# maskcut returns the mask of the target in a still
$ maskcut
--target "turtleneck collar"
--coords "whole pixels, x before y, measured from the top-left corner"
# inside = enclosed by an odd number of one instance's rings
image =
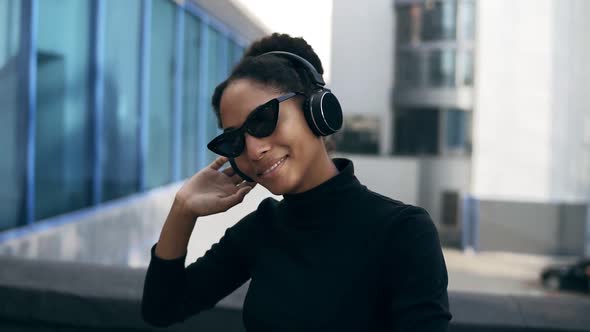
[[[353,193],[363,187],[362,185],[354,174],[354,166],[352,161],[346,158],[331,158],[339,173],[320,184],[304,192],[293,194],[284,194],[282,203],[287,213],[298,219],[316,219],[316,217],[324,217],[334,213],[334,209],[338,208],[348,194]]]

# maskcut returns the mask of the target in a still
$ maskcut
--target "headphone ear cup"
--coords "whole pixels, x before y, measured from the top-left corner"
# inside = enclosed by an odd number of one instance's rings
[[[308,126],[316,136],[323,136],[322,132],[319,129],[313,117],[310,100],[313,98],[309,97],[311,98],[306,98],[303,105],[304,115]]]
[[[329,90],[322,89],[312,94],[305,100],[303,105],[305,117],[311,130],[318,136],[328,136],[338,131],[342,127],[343,119],[342,109],[338,100]]]

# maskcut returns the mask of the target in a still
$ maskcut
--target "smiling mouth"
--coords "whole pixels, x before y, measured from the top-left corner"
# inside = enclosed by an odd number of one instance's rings
[[[278,161],[268,169],[263,172],[258,174],[259,177],[263,177],[271,173],[277,169],[285,162],[288,157],[288,155],[286,155]]]

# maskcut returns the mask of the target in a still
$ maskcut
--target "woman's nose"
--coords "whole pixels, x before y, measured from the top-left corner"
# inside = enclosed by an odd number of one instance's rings
[[[252,160],[256,160],[260,159],[263,154],[270,148],[270,144],[268,140],[269,137],[265,137],[261,138],[255,137],[245,132],[245,148],[248,158]]]

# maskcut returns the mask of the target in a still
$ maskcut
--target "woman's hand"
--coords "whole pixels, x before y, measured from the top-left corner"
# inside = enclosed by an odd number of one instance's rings
[[[229,159],[222,156],[213,161],[212,163],[195,174],[183,185],[177,193],[175,198],[186,213],[189,213],[195,217],[201,217],[226,211],[232,207],[242,202],[244,198],[256,184],[255,182],[246,182],[235,172],[231,166],[222,171],[218,171]]]

